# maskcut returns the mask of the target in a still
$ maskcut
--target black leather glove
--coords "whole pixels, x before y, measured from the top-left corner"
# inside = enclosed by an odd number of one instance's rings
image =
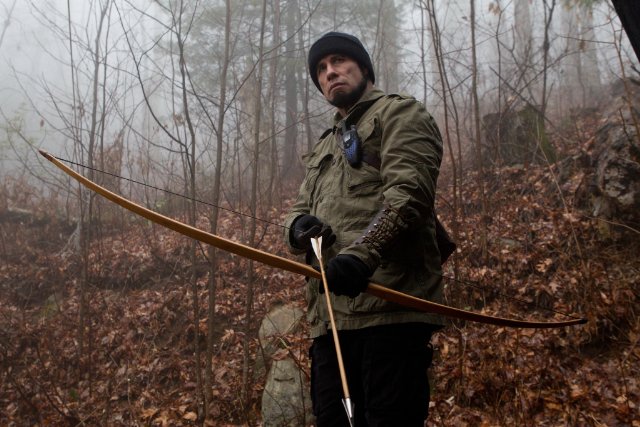
[[[322,248],[330,247],[335,241],[336,237],[329,225],[323,223],[316,217],[308,213],[297,218],[292,225],[290,232],[290,241],[294,247],[307,251],[311,249],[311,238],[322,236]]]
[[[354,298],[367,288],[369,280],[368,280],[372,273],[367,265],[357,257],[353,255],[343,254],[335,257],[328,262],[325,273],[329,290],[336,295],[345,295]],[[319,289],[323,292],[322,284]]]

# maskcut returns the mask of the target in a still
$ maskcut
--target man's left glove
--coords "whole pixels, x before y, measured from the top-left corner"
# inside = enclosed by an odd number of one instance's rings
[[[328,262],[325,273],[329,290],[336,295],[345,295],[354,298],[367,288],[369,280],[368,280],[372,273],[367,265],[357,257],[353,255],[343,254],[339,254]],[[321,286],[319,291],[323,292],[323,287]]]

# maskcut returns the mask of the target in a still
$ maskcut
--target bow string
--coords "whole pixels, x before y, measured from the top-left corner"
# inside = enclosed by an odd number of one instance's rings
[[[39,150],[40,154],[64,172],[91,190],[122,207],[149,220],[186,236],[228,252],[283,270],[309,277],[321,279],[321,273],[308,265],[245,245],[213,234],[173,219],[135,203],[99,185],[63,164],[58,158],[43,150]],[[574,318],[562,321],[528,321],[492,316],[460,309],[422,299],[370,282],[365,292],[382,299],[416,310],[441,315],[447,317],[499,326],[519,328],[555,328],[587,323],[587,318]]]

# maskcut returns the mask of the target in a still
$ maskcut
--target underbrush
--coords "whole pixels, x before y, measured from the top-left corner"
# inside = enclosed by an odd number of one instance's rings
[[[458,249],[445,268],[446,295],[449,305],[505,317],[532,320],[567,320],[566,314],[589,319],[585,325],[556,329],[516,329],[455,321],[434,337],[435,353],[430,426],[493,426],[638,425],[640,393],[638,291],[640,272],[640,240],[632,229],[586,215],[581,194],[580,162],[566,161],[580,155],[577,146],[560,153],[561,161],[554,166],[535,165],[494,168],[485,178],[490,215],[480,213],[479,178],[467,171],[460,199]],[[0,208],[2,262],[0,274],[0,425],[187,425],[197,423],[197,386],[195,349],[206,350],[209,269],[206,248],[198,247],[195,269],[189,262],[190,241],[180,235],[114,210],[99,219],[85,257],[74,239],[77,224],[52,201],[16,200],[18,192],[4,186]],[[253,372],[260,350],[256,336],[259,322],[272,306],[282,301],[303,306],[304,279],[254,263],[253,309],[247,326],[248,261],[218,251],[217,287],[212,360],[212,396],[205,425],[259,425],[264,372]],[[287,256],[279,227],[269,226],[263,233],[260,249]],[[307,368],[306,348],[309,344],[304,331],[288,338],[288,353],[297,356],[299,365]],[[225,213],[220,220],[219,235],[242,241],[243,222]],[[438,209],[440,218],[449,225],[454,213],[446,206]],[[22,209],[23,216],[11,217],[8,201]],[[250,394],[241,400],[240,391],[248,380]],[[486,248],[480,246],[482,227],[486,227]],[[204,216],[198,226],[207,228]],[[249,366],[242,366],[247,353]]]

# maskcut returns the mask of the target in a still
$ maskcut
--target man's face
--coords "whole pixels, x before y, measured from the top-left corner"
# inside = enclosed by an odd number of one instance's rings
[[[323,94],[329,103],[340,109],[347,109],[356,103],[360,98],[367,87],[368,80],[361,69],[358,63],[352,59],[342,54],[331,54],[322,58],[319,62],[316,70],[319,83]]]

